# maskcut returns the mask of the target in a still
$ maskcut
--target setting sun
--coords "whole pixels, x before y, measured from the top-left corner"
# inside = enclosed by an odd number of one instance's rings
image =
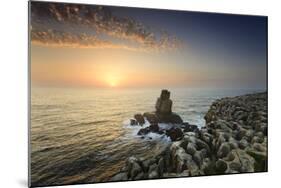
[[[117,83],[113,81],[109,83],[111,87],[116,87],[117,85]]]
[[[108,75],[106,79],[107,84],[111,87],[117,87],[120,81],[120,78],[115,75]]]

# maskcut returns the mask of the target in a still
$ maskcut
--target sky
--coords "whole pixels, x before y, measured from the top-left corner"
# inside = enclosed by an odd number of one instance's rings
[[[41,2],[31,2],[31,22],[30,26],[31,50],[31,78],[32,86],[61,87],[91,87],[95,88],[106,87],[127,88],[134,87],[208,87],[266,89],[267,85],[267,17],[255,16],[203,13],[197,12],[149,9],[88,5]]]

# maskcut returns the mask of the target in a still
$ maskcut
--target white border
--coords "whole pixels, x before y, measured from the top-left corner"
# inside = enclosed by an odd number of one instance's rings
[[[281,142],[280,138],[281,126],[279,122],[281,92],[279,83],[281,66],[280,55],[280,45],[281,23],[280,6],[276,0],[237,0],[233,1],[227,0],[152,0],[132,0],[128,1],[122,0],[64,0],[64,2],[70,2],[94,4],[115,5],[137,7],[162,8],[169,9],[199,11],[244,14],[265,15],[269,16],[269,66],[269,136],[269,173],[223,176],[214,176],[194,178],[186,178],[162,180],[132,182],[120,183],[111,183],[88,185],[77,185],[74,187],[110,187],[114,186],[119,187],[180,187],[186,186],[193,187],[226,187],[230,188],[245,187],[264,187],[276,184],[279,185],[281,151],[280,146]],[[28,74],[27,59],[28,55],[27,46],[27,1],[23,0],[2,1],[0,14],[1,24],[0,34],[1,40],[1,51],[0,84],[1,88],[0,107],[1,120],[0,141],[1,146],[0,163],[0,187],[27,187],[27,124],[28,120],[27,115],[28,99],[27,84]]]

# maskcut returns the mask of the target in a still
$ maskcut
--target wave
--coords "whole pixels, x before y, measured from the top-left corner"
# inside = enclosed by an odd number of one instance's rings
[[[75,125],[89,125],[98,124],[110,122],[110,120],[98,120],[100,121],[95,121],[85,122],[77,124]]]

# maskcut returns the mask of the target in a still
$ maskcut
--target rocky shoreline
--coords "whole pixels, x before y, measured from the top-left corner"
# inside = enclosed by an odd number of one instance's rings
[[[128,158],[125,165],[110,181],[121,181],[162,178],[195,176],[253,172],[262,172],[267,171],[267,127],[268,122],[267,115],[267,93],[259,93],[240,96],[223,98],[213,102],[205,116],[206,125],[200,129],[195,125],[191,125],[187,122],[183,122],[180,116],[172,112],[172,102],[170,99],[170,91],[163,90],[156,104],[156,111],[142,114],[136,114],[131,121],[131,126],[141,126],[138,135],[145,135],[151,132],[159,134],[164,134],[173,141],[161,152],[153,158],[147,159],[143,159],[132,156]],[[160,123],[166,123],[172,125],[167,129],[161,128]],[[150,122],[150,126],[142,128],[145,119]]]

